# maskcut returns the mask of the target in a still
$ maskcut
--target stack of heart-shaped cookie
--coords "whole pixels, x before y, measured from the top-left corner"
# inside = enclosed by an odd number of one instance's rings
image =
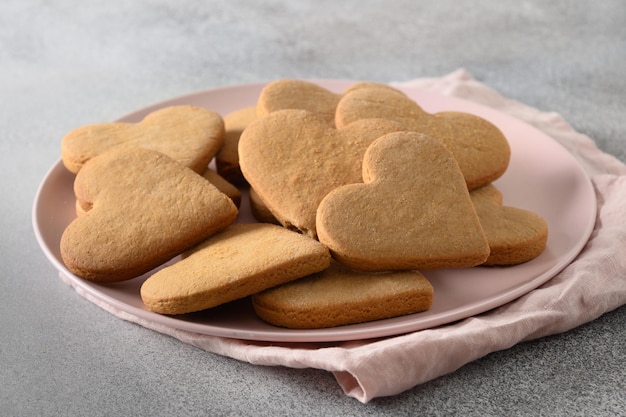
[[[67,134],[62,143],[64,165],[77,174],[74,186],[78,216],[67,228],[61,239],[61,254],[69,270],[86,279],[111,282],[148,274],[140,292],[147,309],[167,315],[198,311],[250,296],[257,315],[269,323],[292,328],[321,328],[374,320],[427,310],[433,303],[434,290],[419,270],[517,264],[534,258],[543,251],[547,238],[547,224],[537,213],[502,205],[502,196],[492,183],[506,171],[510,157],[509,143],[497,127],[476,115],[458,112],[427,113],[404,93],[385,85],[362,81],[337,94],[307,81],[283,79],[265,85],[255,106],[246,107],[221,117],[209,110],[187,105],[157,110],[137,124],[109,123],[81,127]],[[235,225],[243,190],[259,223]],[[207,169],[213,158],[218,172]]]
[[[132,279],[147,273],[152,274],[142,288],[142,297],[148,309],[165,314],[178,314],[210,308],[325,269],[331,263],[328,249],[318,242],[275,225],[264,224],[236,225],[240,191],[207,165],[223,147],[225,129],[222,117],[210,110],[192,106],[179,106],[162,109],[150,114],[139,123],[105,123],[80,127],[67,134],[62,141],[62,158],[67,168],[77,173],[74,182],[77,218],[68,225],[61,237],[60,246],[62,259],[69,270],[80,277],[99,282],[111,282]],[[172,265],[161,267],[174,258]]]

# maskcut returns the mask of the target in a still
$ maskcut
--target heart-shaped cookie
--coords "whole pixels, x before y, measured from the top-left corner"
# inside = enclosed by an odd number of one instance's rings
[[[238,209],[241,204],[241,191],[234,185],[225,179],[218,173],[210,168],[208,168],[202,176],[206,179],[220,191],[229,197],[233,202]]]
[[[469,113],[450,111],[432,114],[425,111],[414,101],[403,93],[387,86],[383,87],[372,85],[354,89],[344,94],[337,105],[335,122],[338,128],[345,126],[357,120],[369,118],[384,118],[396,121],[404,125],[406,129],[425,134],[441,141],[452,153],[457,160],[469,189],[474,189],[487,184],[500,177],[507,169],[510,159],[510,149],[508,141],[499,129],[487,120]]]
[[[256,117],[262,117],[279,110],[294,109],[307,110],[318,114],[330,124],[335,126],[335,115],[336,107],[343,95],[355,90],[363,88],[381,88],[398,92],[394,88],[383,84],[365,81],[356,82],[340,93],[336,93],[310,81],[295,79],[280,79],[271,82],[264,86],[259,95],[256,108]]]
[[[271,82],[264,86],[259,95],[257,102],[257,116],[262,117],[279,110],[292,109],[308,110],[308,111],[319,114],[329,124],[334,125],[335,109],[342,94],[337,94],[312,82],[295,79],[280,79]]]
[[[121,281],[138,276],[160,265],[202,240],[233,223],[238,211],[231,199],[217,189],[207,180],[181,164],[158,152],[141,148],[133,149],[120,148],[108,151],[88,161],[76,176],[74,190],[84,212],[69,224],[62,235],[60,245],[62,258],[68,269],[78,276],[95,281]]]
[[[363,162],[363,183],[346,185],[333,190],[322,200],[317,213],[317,230],[319,241],[328,246],[336,259],[353,269],[371,271],[468,267],[483,263],[489,255],[489,248],[457,162],[450,152],[437,140],[415,132],[397,132],[385,135],[373,142],[367,150]]]
[[[257,118],[256,113],[256,106],[251,106],[238,109],[224,116],[224,125],[225,129],[224,142],[215,159],[217,171],[224,179],[234,184],[238,184],[245,183],[239,166],[238,145],[240,137],[244,129]]]
[[[112,148],[143,148],[158,151],[185,165],[198,173],[203,173],[210,161],[224,143],[224,124],[220,115],[205,108],[185,105],[168,107],[151,112],[140,123],[129,123],[115,122],[86,125],[73,130],[63,137],[61,146],[62,160],[67,169],[76,174],[88,160]]]
[[[362,181],[361,172],[362,157],[369,145],[377,138],[387,133],[402,130],[402,126],[396,122],[379,119],[362,120],[340,129],[331,128],[322,116],[305,110],[281,110],[269,114],[249,125],[242,134],[239,144],[240,167],[246,179],[268,209],[283,226],[315,237],[315,217],[318,204],[328,192],[342,185]]]
[[[256,192],[253,188],[249,188],[249,202],[251,213],[256,220],[262,223],[281,224],[267,208]]]
[[[389,318],[428,310],[432,305],[434,294],[433,286],[419,271],[398,271],[386,273],[368,273],[349,269],[332,262],[330,267],[321,272],[268,289],[251,297],[256,314],[264,320],[274,325],[290,328],[326,328]]]
[[[484,265],[513,265],[522,263],[533,259],[542,253],[546,246],[548,234],[548,225],[544,218],[534,212],[510,206],[503,206],[502,195],[494,185],[488,185],[472,191],[470,195],[490,247],[490,254]]]
[[[331,258],[327,248],[317,241],[279,226],[259,223],[233,225],[222,232],[211,237],[184,254],[183,259],[172,265],[162,269],[147,279],[141,287],[141,296],[144,303],[150,310],[164,314],[181,314],[208,309],[323,270],[329,266]]]

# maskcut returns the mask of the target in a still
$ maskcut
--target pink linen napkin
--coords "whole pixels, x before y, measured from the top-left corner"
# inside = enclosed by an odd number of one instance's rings
[[[592,139],[575,131],[558,114],[543,112],[506,98],[472,78],[467,72],[461,69],[441,78],[418,79],[394,85],[410,86],[459,97],[491,107],[529,123],[557,140],[576,157],[591,178],[597,195],[598,209],[596,225],[588,243],[578,257],[559,274],[537,289],[501,307],[452,324],[394,337],[351,342],[286,344],[248,341],[211,336],[180,330],[149,322],[103,303],[76,287],[79,293],[116,316],[173,337],[210,352],[261,365],[279,365],[297,368],[317,368],[332,372],[345,393],[365,403],[376,397],[395,395],[422,383],[451,372],[472,361],[495,351],[506,349],[520,342],[566,331],[591,320],[626,303],[626,259],[622,254],[626,241],[626,165],[598,149]]]

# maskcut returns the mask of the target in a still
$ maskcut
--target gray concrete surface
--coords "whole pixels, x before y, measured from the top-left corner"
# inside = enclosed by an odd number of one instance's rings
[[[0,408],[5,416],[169,416],[408,415],[519,416],[625,416],[626,309],[622,307],[570,332],[522,344],[490,355],[442,377],[394,397],[377,399],[365,405],[344,395],[331,374],[317,370],[260,367],[205,352],[139,326],[119,320],[82,298],[59,280],[35,241],[31,225],[31,209],[36,190],[50,166],[60,157],[60,139],[68,130],[83,124],[114,119],[136,109],[171,97],[215,87],[287,77],[361,79],[385,82],[444,75],[462,66],[479,80],[514,99],[546,111],[559,112],[573,127],[595,139],[599,147],[626,162],[626,3],[619,0],[578,1],[391,1],[192,1],[140,0],[134,1],[4,0],[0,5],[0,216],[2,229],[0,275]]]

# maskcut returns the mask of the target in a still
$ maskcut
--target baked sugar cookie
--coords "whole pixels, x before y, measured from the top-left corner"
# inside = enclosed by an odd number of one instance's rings
[[[354,271],[333,263],[329,269],[264,291],[251,297],[256,314],[268,323],[286,328],[305,329],[326,328],[390,318],[428,310],[432,305],[434,294],[433,287],[423,275],[416,271],[402,271],[386,273],[370,273]]]
[[[317,212],[317,231],[319,240],[329,247],[335,259],[354,269],[368,271],[454,268],[475,266],[483,263],[489,255],[489,248],[458,164],[450,152],[437,140],[415,132],[398,132],[385,135],[373,142],[365,153],[363,164],[363,184],[349,184],[333,190],[322,200]]]
[[[403,93],[390,87],[366,86],[357,88],[345,94],[337,105],[335,122],[338,129],[357,120],[372,118],[385,118],[402,124],[405,129],[425,134],[439,140],[453,154],[459,165],[470,190],[490,183],[500,177],[507,169],[510,159],[510,147],[506,138],[497,127],[485,119],[472,114],[455,111],[440,112],[432,114],[425,111],[414,101]]]
[[[327,89],[309,81],[294,79],[280,79],[268,83],[261,91],[257,102],[256,111],[258,117],[263,117],[278,110],[293,109],[306,110],[317,114],[330,125],[334,126],[335,110],[341,96],[341,94],[334,93]]]
[[[243,177],[239,166],[238,145],[241,134],[246,127],[257,118],[255,105],[239,109],[224,116],[224,120],[225,132],[223,145],[215,157],[217,172],[226,180],[234,184],[240,184],[245,181]]]
[[[241,197],[242,199],[241,191],[234,185],[225,179],[219,174],[211,168],[209,168],[204,172],[203,177],[206,179],[212,184],[219,190],[228,196],[233,201],[235,205],[239,208],[241,204]]]
[[[63,137],[61,146],[62,160],[66,168],[76,174],[88,160],[112,148],[125,148],[129,149],[142,148],[158,151],[178,161],[198,173],[203,173],[209,162],[222,146],[224,138],[224,124],[220,115],[205,108],[185,105],[168,107],[151,112],[140,123],[129,123],[115,122],[86,125],[73,130]]]
[[[141,287],[141,296],[144,303],[151,311],[164,314],[180,314],[203,310],[232,301],[325,269],[330,265],[330,255],[327,249],[317,241],[275,225],[256,223],[233,225],[221,233],[210,238],[185,254],[182,260],[157,272],[146,280]]]
[[[400,92],[389,85],[365,81],[356,82],[340,93],[336,93],[313,82],[299,79],[280,79],[268,83],[262,90],[257,101],[256,112],[256,117],[262,117],[276,111],[288,109],[306,110],[318,114],[331,125],[335,126],[335,115],[336,107],[343,95],[358,89],[369,88],[381,88],[396,92]]]
[[[260,198],[256,192],[253,188],[249,188],[249,201],[250,205],[251,213],[256,220],[262,223],[281,224],[276,219],[272,213],[268,210],[264,202]]]
[[[134,149],[121,148],[111,150],[89,160],[75,177],[74,190],[82,214],[68,225],[61,237],[60,250],[63,261],[71,272],[83,278],[95,281],[121,281],[139,276],[164,263],[200,241],[232,224],[236,219],[238,211],[232,201],[200,175],[159,152],[140,148]]]
[[[316,237],[315,220],[317,207],[326,194],[339,186],[362,181],[361,170],[362,159],[366,149],[374,140],[386,133],[402,130],[402,126],[395,122],[382,119],[371,119],[358,121],[342,129],[336,129],[328,125],[320,115],[304,110],[279,110],[259,119],[247,127],[240,138],[239,147],[240,167],[247,181],[277,220],[285,227]]]
[[[491,184],[472,191],[470,195],[489,245],[490,249],[490,254],[484,265],[514,265],[529,261],[540,255],[545,249],[548,236],[548,225],[545,219],[538,214],[528,210],[504,205],[502,195],[496,187]]]

